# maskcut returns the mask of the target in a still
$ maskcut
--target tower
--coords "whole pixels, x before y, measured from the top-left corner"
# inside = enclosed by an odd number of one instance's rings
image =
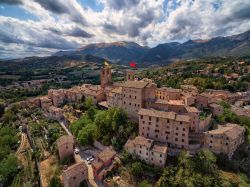
[[[127,70],[127,72],[126,77],[127,81],[134,81],[135,79],[135,77],[136,71],[131,70]]]
[[[101,87],[103,88],[107,85],[113,84],[112,83],[111,68],[110,66],[106,66],[102,68],[101,71],[100,77],[101,81]]]

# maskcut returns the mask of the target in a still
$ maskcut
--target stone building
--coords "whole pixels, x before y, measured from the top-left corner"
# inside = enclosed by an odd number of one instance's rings
[[[130,138],[126,143],[124,147],[130,154],[138,156],[139,158],[147,163],[157,166],[162,167],[164,167],[166,162],[167,156],[167,146],[159,143],[156,143],[154,140],[139,136],[137,136],[134,140],[130,140]]]
[[[63,170],[62,174],[62,178],[63,186],[66,187],[74,187],[79,186],[81,182],[85,181],[88,177],[88,168],[84,161],[77,163],[69,167],[65,170]]]
[[[138,112],[139,116],[139,135],[143,137],[152,139],[160,142],[165,143],[170,147],[180,148],[185,149],[183,148],[188,149],[189,147],[189,130],[191,127],[191,121],[189,116],[187,115],[181,115],[177,114],[174,112],[169,112],[159,111],[151,109],[142,109]]]
[[[94,178],[98,180],[101,180],[106,176],[107,172],[111,170],[114,166],[114,165],[113,161],[115,160],[116,152],[110,149],[111,148],[107,148],[105,149],[97,155],[95,159],[91,164],[92,165]]]
[[[231,158],[238,147],[244,142],[244,138],[245,128],[240,126],[236,124],[227,124],[225,125],[219,125],[217,129],[205,132],[204,145],[204,147],[209,149],[215,153],[217,154],[222,153],[226,155],[230,158]]]
[[[66,159],[65,158],[70,156],[73,155],[74,149],[74,140],[73,136],[65,135],[63,136],[62,136],[57,140],[57,144],[59,156],[60,160]]]
[[[100,77],[101,83],[101,87],[104,88],[105,88],[105,86],[113,84],[112,83],[112,77],[111,70],[110,66],[106,66],[102,69],[101,70]]]
[[[218,116],[223,114],[224,113],[224,109],[223,106],[220,105],[215,103],[213,103],[209,105],[210,110],[211,109],[213,116]]]
[[[181,89],[176,89],[164,87],[160,87],[162,88],[157,88],[156,91],[156,98],[164,100],[179,100],[181,99],[182,91]]]
[[[107,103],[109,107],[114,107],[114,106],[123,108],[128,114],[130,118],[132,118],[137,119],[138,115],[137,114],[140,109],[144,107],[153,100],[155,99],[155,94],[156,84],[152,83],[148,81],[143,80],[141,81],[127,81],[122,84],[118,87],[117,87],[110,91],[107,95]]]
[[[48,91],[48,96],[52,101],[52,102],[55,107],[58,107],[63,104],[66,100],[66,96],[65,91],[67,91],[63,89],[53,90],[55,89],[51,89],[49,90]]]
[[[48,111],[49,107],[52,106],[52,100],[46,96],[40,98],[41,108],[47,111]]]
[[[51,118],[56,120],[60,120],[64,119],[63,110],[63,109],[55,107],[56,106],[50,106],[48,110],[48,114]]]

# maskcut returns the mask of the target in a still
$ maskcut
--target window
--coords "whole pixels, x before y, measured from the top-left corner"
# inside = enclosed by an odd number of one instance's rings
[[[153,161],[153,158],[150,159]]]
[[[141,151],[138,152],[141,154]]]
[[[185,134],[182,134],[182,136],[185,136]]]
[[[181,124],[183,124],[182,120],[180,123]]]
[[[176,133],[176,136],[178,136],[178,133]]]
[[[145,121],[142,121],[143,124],[145,124]]]
[[[162,154],[160,154],[160,157],[162,157]]]
[[[126,104],[125,100],[124,103],[125,104]]]
[[[150,153],[153,155],[154,155],[154,152]]]
[[[131,94],[129,97],[131,98]]]
[[[140,147],[141,148],[142,148],[141,144]]]
[[[183,131],[185,131],[185,128],[183,128]]]
[[[148,130],[151,130],[149,129],[151,128],[147,127]]]
[[[175,138],[175,141],[178,141],[178,138]]]
[[[161,159],[160,162],[161,163],[162,163]]]
[[[177,130],[180,128],[176,127],[176,131]]]
[[[151,115],[149,118],[150,122],[151,120]]]
[[[148,122],[148,125],[151,125],[151,122]]]
[[[169,119],[168,118],[167,123],[169,123]]]
[[[147,138],[149,136],[148,132],[147,134]]]
[[[159,118],[157,116],[156,121],[159,122]]]
[[[143,119],[143,116],[141,114],[140,118]]]
[[[184,139],[182,139],[182,142],[184,142]]]
[[[156,135],[156,138],[158,138],[158,135]]]
[[[144,133],[141,134],[144,136]]]
[[[76,178],[77,177],[73,177],[74,181]]]
[[[148,153],[145,154],[148,155]]]
[[[136,95],[135,98],[136,100]]]

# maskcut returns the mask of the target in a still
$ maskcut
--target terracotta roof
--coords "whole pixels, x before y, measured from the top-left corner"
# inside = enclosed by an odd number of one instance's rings
[[[190,117],[187,115],[176,115],[176,121],[189,122],[190,122]]]
[[[162,118],[175,119],[175,117],[176,113],[172,112],[168,112],[160,111],[152,109],[145,109],[143,108],[139,110],[138,114],[141,115],[152,116]]]
[[[158,99],[154,102],[157,104],[161,104],[172,105],[176,105],[183,106],[184,104],[183,100],[166,100]]]
[[[180,93],[183,91],[180,89],[176,89],[168,87],[162,87],[157,89],[157,90],[161,91],[169,92],[178,93],[176,92]]]
[[[86,173],[87,169],[87,167],[84,161],[77,163],[69,167],[65,170],[63,172],[63,176],[68,180],[73,177],[78,175],[81,171],[82,172]]]
[[[49,111],[60,112],[64,111],[63,110],[63,109],[53,106],[50,106],[49,109]]]
[[[189,112],[199,112],[199,110],[195,107],[185,106],[186,110]]]
[[[98,169],[102,167],[103,166],[103,162],[99,161],[101,160],[96,159],[91,163],[92,167],[95,167],[93,168]]]
[[[133,148],[134,146],[134,140],[128,139],[125,145],[123,146],[126,148]]]
[[[138,136],[133,140],[135,145],[140,145],[145,146],[149,148],[152,146],[153,142],[153,140],[145,138],[141,136]]]
[[[124,82],[121,86],[124,87],[137,88],[141,89],[146,87],[149,83],[150,82],[138,81],[128,81]]]
[[[116,93],[121,94],[122,92],[122,87],[118,87],[111,90],[112,93]]]
[[[205,133],[210,134],[215,134],[213,135],[220,134],[224,134],[230,139],[234,139],[238,137],[239,135],[245,131],[245,128],[236,124],[231,124],[229,123],[225,125],[220,125],[219,124],[218,129],[212,130]]]
[[[113,158],[116,154],[117,153],[109,148],[104,149],[103,151],[98,154],[98,158],[103,162],[105,162]]]
[[[49,96],[42,96],[44,97],[40,97],[40,100],[43,102],[50,102],[51,100],[51,99],[47,97]]]
[[[59,148],[61,145],[68,144],[74,144],[74,140],[73,136],[65,135],[61,136],[57,141],[57,144]]]
[[[166,154],[168,149],[166,145],[158,143],[154,143],[154,144],[151,150],[154,152],[156,152]]]

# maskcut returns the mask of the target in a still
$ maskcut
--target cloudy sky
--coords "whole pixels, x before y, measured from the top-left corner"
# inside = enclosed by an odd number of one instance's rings
[[[90,43],[121,41],[133,41],[142,45],[155,46],[160,43],[176,41],[182,42],[191,39],[205,39],[217,36],[224,36],[241,33],[250,29],[250,0],[0,0],[0,58],[13,58],[36,55],[39,56],[49,55],[59,50],[68,50],[77,48]]]

